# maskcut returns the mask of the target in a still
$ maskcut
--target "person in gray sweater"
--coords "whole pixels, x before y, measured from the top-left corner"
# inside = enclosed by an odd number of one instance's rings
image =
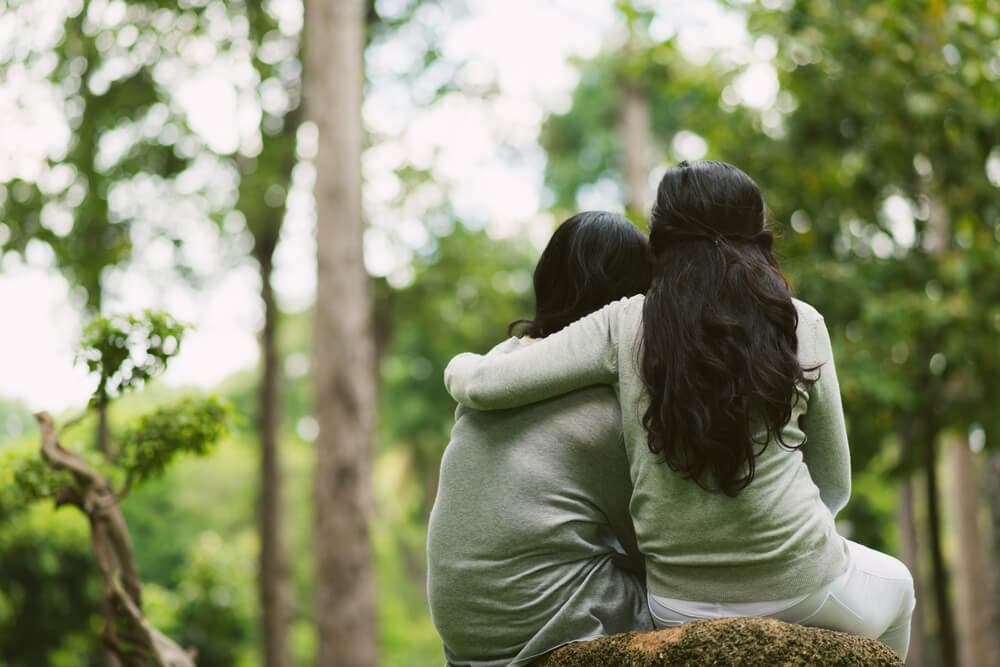
[[[439,487],[429,521],[427,593],[432,619],[442,639],[448,664],[457,667],[493,667],[525,665],[563,644],[653,627],[646,602],[642,566],[629,513],[630,482],[618,402],[610,386],[586,388],[516,409],[484,412],[460,406],[442,461]],[[557,229],[538,262],[534,277],[536,309],[534,319],[512,323],[510,330],[523,326],[523,338],[510,338],[493,349],[488,356],[506,356],[621,297],[644,293],[650,277],[647,237],[620,215],[587,211],[570,218]]]
[[[757,185],[743,171],[724,163],[706,161],[669,169],[661,180],[649,230],[655,270],[649,293],[617,301],[528,348],[506,356],[459,354],[445,370],[446,385],[459,404],[480,409],[510,409],[591,385],[613,384],[619,394],[633,490],[629,507],[645,561],[650,610],[659,628],[704,617],[760,615],[879,638],[905,659],[914,600],[912,576],[900,561],[842,538],[833,520],[850,496],[849,450],[831,344],[822,316],[809,305],[792,298],[772,250],[772,236],[764,227],[764,203]]]

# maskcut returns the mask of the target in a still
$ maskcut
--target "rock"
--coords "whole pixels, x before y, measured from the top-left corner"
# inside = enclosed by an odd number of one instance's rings
[[[627,633],[560,647],[531,667],[661,667],[714,665],[721,667],[738,665],[742,667],[812,667],[830,665],[849,667],[902,667],[902,663],[891,649],[875,640],[834,631],[797,625],[766,618],[742,617],[690,622],[680,627],[656,631]]]

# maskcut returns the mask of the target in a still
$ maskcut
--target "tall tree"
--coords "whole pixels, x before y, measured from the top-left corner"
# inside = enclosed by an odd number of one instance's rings
[[[368,523],[372,513],[371,467],[375,390],[371,287],[363,262],[361,179],[362,122],[361,117],[365,6],[361,0],[306,0],[304,86],[307,117],[317,125],[316,188],[317,287],[315,317],[315,399],[319,433],[316,444],[315,509],[315,611],[318,636],[317,664],[350,667],[369,667],[377,662],[373,575]]]
[[[965,438],[952,438],[944,443],[951,475],[950,499],[955,533],[959,547],[956,556],[956,616],[960,653],[960,664],[970,666],[978,665],[989,666],[994,664],[994,637],[992,633],[993,615],[991,607],[992,590],[982,575],[988,571],[985,558],[985,547],[980,529],[980,476],[976,468],[976,462]]]
[[[900,489],[897,512],[901,541],[900,545],[902,558],[913,576],[915,582],[920,582],[922,578],[920,569],[919,544],[916,525],[916,519],[913,515],[915,504],[913,496],[915,486],[911,478],[907,477],[900,481]],[[911,667],[923,667],[926,663],[926,653],[923,605],[915,607],[911,622],[911,643],[907,659]]]
[[[649,174],[651,169],[652,143],[649,95],[645,74],[644,59],[649,50],[648,22],[652,15],[637,10],[631,2],[619,1],[616,6],[626,21],[625,43],[620,68],[618,92],[620,97],[620,159],[626,209],[634,219],[645,219],[648,215],[648,204]]]
[[[257,522],[260,541],[258,572],[260,623],[264,662],[267,667],[290,667],[292,661],[287,632],[294,613],[285,532],[282,474],[279,442],[281,427],[281,367],[278,348],[278,334],[281,314],[272,283],[275,256],[287,208],[287,194],[291,188],[293,170],[297,163],[296,139],[301,120],[301,80],[298,66],[298,35],[286,33],[268,7],[254,3],[233,3],[230,10],[237,16],[246,16],[250,61],[257,75],[253,85],[253,97],[261,105],[259,154],[238,153],[230,158],[239,178],[237,209],[242,213],[253,242],[250,254],[258,268],[263,321],[259,337],[260,355],[257,391],[257,422],[260,452]]]
[[[967,439],[948,434],[943,437],[940,446],[944,449],[946,466],[951,477],[947,509],[951,509],[951,520],[959,547],[956,552],[956,637],[958,649],[958,664],[965,666],[994,665],[993,643],[990,632],[992,621],[990,590],[982,585],[982,574],[985,570],[985,545],[979,530],[980,486],[974,458]],[[924,241],[924,250],[937,260],[948,251],[953,235],[948,210],[935,192],[929,196],[928,229]]]
[[[992,562],[1000,562],[1000,510],[996,509],[1000,506],[1000,453],[993,452],[988,460],[987,482],[989,503],[993,511],[991,516],[992,534],[993,538],[990,555]],[[1000,655],[1000,604],[995,602],[992,621],[993,629],[991,633],[994,642],[993,649],[997,655]],[[1000,571],[993,567],[993,585],[992,589],[994,601],[1000,600]]]
[[[254,257],[257,261],[261,285],[261,299],[264,311],[264,322],[259,336],[260,350],[257,409],[260,446],[259,483],[257,516],[260,545],[258,575],[261,634],[264,652],[264,664],[268,667],[290,667],[291,661],[288,640],[288,628],[292,615],[292,605],[287,553],[283,532],[284,521],[281,464],[279,451],[280,417],[280,364],[277,346],[277,334],[280,315],[272,284],[273,260],[283,211],[278,210],[262,220],[255,220],[255,226],[261,223],[272,223],[269,232],[257,227],[254,237]]]

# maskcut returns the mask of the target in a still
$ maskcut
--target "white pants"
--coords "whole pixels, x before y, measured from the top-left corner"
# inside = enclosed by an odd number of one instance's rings
[[[648,601],[654,624],[659,628],[673,627],[694,620],[732,616],[766,616],[793,623],[841,631],[877,639],[891,648],[905,661],[909,642],[911,617],[915,603],[915,597],[912,576],[904,564],[892,557],[848,540],[849,564],[844,574],[818,591],[792,600],[755,603],[711,603],[676,600],[649,594]]]

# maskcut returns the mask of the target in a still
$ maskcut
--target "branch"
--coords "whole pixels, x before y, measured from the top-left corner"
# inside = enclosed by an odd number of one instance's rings
[[[92,543],[103,577],[107,580],[119,573],[133,602],[138,609],[141,604],[141,585],[123,514],[115,496],[106,479],[94,470],[78,455],[63,448],[58,441],[58,433],[48,412],[39,412],[35,416],[40,428],[42,457],[54,468],[68,470],[74,476],[78,488],[62,496],[65,501],[71,502],[87,515],[90,522]]]
[[[129,493],[135,481],[135,474],[134,470],[128,470],[125,481],[120,489],[114,493],[115,499],[114,503],[120,503]]]
[[[78,481],[84,484],[98,484],[103,481],[99,474],[90,467],[77,455],[64,449],[58,442],[59,434],[49,413],[43,411],[35,414],[36,421],[38,422],[41,435],[41,452],[44,459],[54,467],[71,472]]]
[[[122,610],[134,627],[142,630],[142,639],[153,660],[152,664],[158,667],[196,667],[192,654],[184,650],[172,640],[161,633],[152,626],[116,577],[113,583],[113,593],[115,601],[120,605]]]

